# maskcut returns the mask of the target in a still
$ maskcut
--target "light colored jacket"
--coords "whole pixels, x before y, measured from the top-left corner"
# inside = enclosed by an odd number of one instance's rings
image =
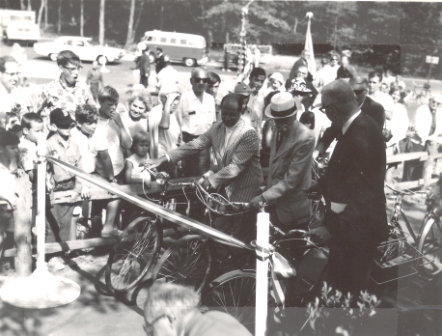
[[[249,202],[257,193],[261,185],[263,185],[263,178],[259,158],[259,139],[255,130],[241,118],[235,126],[223,155],[220,154],[224,146],[225,142],[226,126],[221,122],[217,122],[206,132],[195,139],[168,153],[171,159],[171,161],[175,163],[186,157],[198,153],[201,149],[212,147],[220,170],[216,173],[209,176],[208,179],[214,188],[224,187],[229,200],[235,202]]]
[[[276,212],[281,223],[285,225],[295,225],[304,223],[310,219],[311,213],[310,201],[306,196],[303,190],[311,185],[311,178],[312,156],[315,146],[315,137],[313,131],[302,125],[299,121],[295,120],[291,132],[284,139],[278,151],[276,151],[276,144],[277,130],[273,134],[271,148],[269,174],[267,181],[267,190],[262,194],[268,204],[276,204]]]

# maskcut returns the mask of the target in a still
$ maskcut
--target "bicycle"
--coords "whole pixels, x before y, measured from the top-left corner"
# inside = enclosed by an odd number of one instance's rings
[[[395,189],[389,185],[385,184],[387,189],[391,190],[395,200],[393,211],[389,221],[389,239],[378,246],[378,255],[375,261],[375,268],[372,274],[372,279],[378,285],[382,285],[393,281],[403,277],[411,276],[417,274],[422,277],[430,280],[440,273],[442,266],[440,261],[442,240],[441,240],[442,232],[439,219],[434,213],[435,205],[435,199],[428,198],[427,192],[423,191],[399,190]],[[402,202],[404,197],[413,195],[426,195],[427,210],[419,230],[418,236],[415,234],[412,226],[402,209]],[[397,274],[398,266],[404,267],[400,275]],[[402,217],[405,227],[399,223],[399,217]]]
[[[160,217],[141,216],[130,223],[120,236],[110,252],[106,268],[106,283],[109,290],[112,294],[125,294],[142,282],[150,269],[151,281],[157,280],[193,286],[197,291],[201,291],[208,279],[212,265],[212,249],[208,243],[208,239],[200,235],[194,234],[188,230],[182,230],[173,225],[171,230],[164,226]],[[171,210],[176,210],[176,201],[167,194],[168,186],[181,187],[187,202],[187,211],[191,205],[187,196],[186,187],[194,190],[199,198],[210,211],[223,215],[229,215],[229,212],[241,213],[245,211],[243,203],[237,203],[229,202],[219,195],[209,194],[196,182],[170,182],[167,173],[156,173],[148,170],[155,178],[158,184],[163,186],[159,201],[148,198],[148,200],[157,202]],[[223,200],[227,203],[220,205],[219,200]],[[209,214],[209,226],[213,220]],[[164,233],[167,233],[167,237],[163,238]]]
[[[299,230],[292,230],[286,233],[270,224],[273,231],[272,245],[275,247],[275,251],[281,253],[290,264],[291,268],[295,271],[295,279],[292,286],[285,280],[284,285],[292,288],[286,292],[293,294],[288,303],[290,305],[302,302],[318,289],[325,275],[328,256],[328,250],[318,246],[308,239],[299,237],[307,231]],[[226,273],[220,276],[211,282],[207,291],[203,296],[202,304],[208,307],[212,310],[219,310],[227,313],[238,319],[253,335],[255,322],[256,277],[256,273],[254,269],[238,269]],[[269,293],[268,300],[268,307],[275,307],[275,300]],[[313,262],[318,267],[310,267]]]
[[[168,235],[169,240],[163,239],[163,232],[164,226],[160,217],[147,216],[142,214],[128,225],[111,249],[106,267],[105,279],[108,290],[113,294],[125,294],[134,288],[141,282],[148,272],[158,261],[163,262],[160,256],[161,249],[170,256],[175,251],[179,251],[182,256],[182,246],[189,248],[187,244],[190,240],[194,242],[192,246],[192,252],[187,253],[188,257],[192,258],[196,249],[196,244],[200,247],[206,239],[198,234],[188,238],[173,239],[173,235],[185,235],[188,231],[182,232],[174,228]],[[163,187],[159,200],[152,199],[146,196],[150,201],[156,202],[174,211],[176,207],[175,199],[168,194],[168,187],[172,186],[185,188],[194,185],[194,182],[182,182],[170,183],[169,176],[165,173],[157,173],[149,171],[155,178],[157,183]],[[210,253],[202,254],[210,270],[211,257]],[[200,287],[205,283],[205,279],[199,279],[202,283],[201,285],[195,284],[196,288]],[[203,261],[198,259],[198,263]],[[198,245],[197,242],[203,242]],[[188,201],[188,208],[190,204]]]

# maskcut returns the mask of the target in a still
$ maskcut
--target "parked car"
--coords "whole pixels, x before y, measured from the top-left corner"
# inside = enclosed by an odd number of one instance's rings
[[[155,59],[156,48],[158,47],[162,49],[164,55],[168,55],[172,61],[179,62],[183,62],[186,66],[191,67],[197,64],[205,64],[208,60],[206,49],[206,41],[204,37],[199,35],[188,34],[172,32],[165,32],[157,30],[144,32],[145,34],[140,43],[144,45],[144,47],[150,49],[150,53],[149,53],[152,63]]]
[[[91,38],[71,36],[64,36],[58,38],[51,42],[40,42],[34,44],[34,49],[37,54],[49,57],[51,60],[56,61],[58,52],[65,50],[70,50],[74,52],[84,61],[93,61],[97,60],[100,61],[104,57],[106,61],[111,63],[119,61],[125,54],[125,50],[123,49],[97,45],[93,45]]]

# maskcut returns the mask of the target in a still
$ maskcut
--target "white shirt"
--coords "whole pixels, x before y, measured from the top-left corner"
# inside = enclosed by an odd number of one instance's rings
[[[98,124],[96,130],[90,138],[84,134],[77,128],[72,129],[71,134],[72,139],[76,142],[80,151],[82,158],[83,170],[88,173],[91,173],[95,171],[96,165],[97,160],[96,159],[98,152],[108,150],[108,145],[105,130],[102,126],[98,127]]]
[[[33,169],[37,168],[36,162],[37,160],[37,144],[29,140],[24,136],[20,139],[19,147],[20,153],[20,161],[24,170],[27,171],[33,170]]]
[[[380,91],[377,91],[373,94],[368,96],[383,106],[385,111],[393,111],[394,109],[394,103],[392,97],[388,94],[384,93]]]
[[[323,67],[323,68],[319,70],[317,74],[318,80],[318,86],[324,86],[330,83],[336,79],[337,77],[337,71],[341,65],[337,64],[336,66],[332,67],[332,66],[328,64]]]
[[[342,134],[344,135],[354,120],[360,115],[361,111],[360,109],[358,112],[354,114],[351,118],[346,121],[342,127]]]
[[[178,106],[177,113],[178,122],[181,124],[181,131],[195,136],[199,136],[208,130],[216,120],[215,105],[214,97],[204,92],[202,102],[198,99],[192,90],[186,92],[182,95]]]
[[[156,78],[157,80],[157,87],[161,89],[163,86],[166,87],[170,87],[174,85],[176,86],[177,85],[179,80],[179,76],[178,71],[177,71],[171,66],[169,65],[165,67],[157,74]]]
[[[180,125],[179,127],[178,121],[175,114],[170,114],[169,124],[169,128],[166,129],[159,127],[159,136],[158,153],[158,157],[160,157],[172,150],[176,148],[178,143],[181,132]]]

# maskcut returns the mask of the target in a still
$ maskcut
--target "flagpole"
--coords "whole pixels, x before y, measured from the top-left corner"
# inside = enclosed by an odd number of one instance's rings
[[[308,64],[308,70],[312,75],[314,78],[316,74],[316,66],[314,54],[313,42],[311,32],[311,20],[314,16],[312,12],[307,12],[306,15],[307,21],[308,19],[307,25],[307,29],[304,50],[308,50],[310,53],[310,58]]]

